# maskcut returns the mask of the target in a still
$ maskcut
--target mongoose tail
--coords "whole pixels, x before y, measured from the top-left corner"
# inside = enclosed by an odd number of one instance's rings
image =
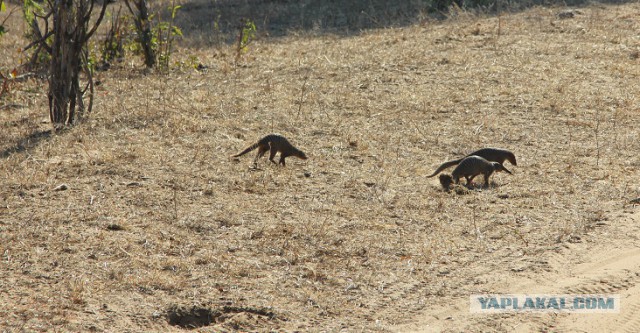
[[[306,154],[292,145],[285,137],[275,134],[269,134],[250,146],[240,153],[232,156],[235,157],[239,157],[257,148],[258,152],[254,160],[254,165],[257,165],[257,161],[260,157],[264,156],[267,151],[270,151],[269,159],[272,163],[277,164],[286,165],[285,160],[287,156],[294,156],[303,159],[307,159]],[[278,163],[274,162],[274,157],[280,151],[280,159]]]
[[[498,162],[491,162],[479,156],[472,155],[463,159],[452,173],[453,182],[457,184],[462,176],[467,180],[466,186],[469,187],[475,177],[481,174],[484,176],[484,186],[489,187],[489,178],[494,172],[503,171],[512,174],[511,172]]]
[[[443,170],[452,166],[459,164],[463,159],[459,159],[455,160],[453,160],[443,163],[430,175],[426,177],[429,178],[433,177],[439,173]]]
[[[469,154],[463,158],[446,162],[439,166],[431,175],[427,176],[428,179],[436,175],[445,169],[458,164],[462,162],[465,158],[472,156],[478,156],[483,158],[491,162],[497,162],[502,165],[506,159],[512,164],[517,166],[516,158],[514,154],[510,151],[505,149],[497,148],[483,148]]]
[[[259,142],[250,146],[243,151],[237,154],[232,156],[233,157],[239,157],[250,152],[255,149],[258,148],[259,144]]]

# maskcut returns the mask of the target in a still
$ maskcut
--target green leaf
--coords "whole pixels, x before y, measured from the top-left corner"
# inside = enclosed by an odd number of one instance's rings
[[[37,3],[33,0],[24,0],[23,10],[25,18],[30,25],[35,19],[35,17],[34,13],[42,14],[43,10],[43,7],[39,4]]]
[[[178,36],[182,37],[183,35],[183,34],[180,28],[179,28],[175,26],[173,26],[173,34],[174,36]]]

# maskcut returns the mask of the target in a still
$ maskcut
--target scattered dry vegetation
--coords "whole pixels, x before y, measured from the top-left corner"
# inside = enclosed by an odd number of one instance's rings
[[[308,330],[387,330],[392,325],[413,319],[428,306],[484,290],[505,275],[546,270],[546,257],[567,242],[592,241],[604,233],[615,234],[615,218],[626,201],[640,196],[637,177],[640,155],[637,96],[640,4],[591,5],[569,19],[558,19],[559,8],[534,8],[516,14],[486,17],[460,12],[445,21],[435,21],[344,36],[303,31],[276,38],[260,37],[236,67],[233,45],[194,46],[188,40],[173,56],[184,64],[196,60],[209,69],[200,72],[183,65],[166,74],[146,73],[140,59],[132,58],[99,75],[95,108],[87,121],[61,134],[51,134],[47,116],[46,81],[35,79],[14,84],[0,99],[0,326],[13,331],[181,331],[167,320],[172,309],[209,309],[212,320],[202,331]],[[443,193],[436,178],[424,178],[443,161],[486,145],[512,149],[519,159],[513,176],[497,173],[489,190]],[[311,157],[306,162],[292,158],[285,169],[261,160],[258,170],[251,170],[253,155],[234,160],[229,157],[269,132],[281,132]],[[7,23],[9,32],[0,39],[1,71],[5,74],[19,63],[24,25],[16,14]]]

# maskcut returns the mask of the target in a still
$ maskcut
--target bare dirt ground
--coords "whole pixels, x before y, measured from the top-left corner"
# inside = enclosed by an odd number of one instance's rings
[[[558,332],[637,332],[640,327],[638,316],[640,305],[640,243],[637,236],[640,231],[640,212],[629,215],[625,214],[616,218],[615,230],[596,241],[566,244],[561,248],[539,258],[547,266],[543,269],[524,272],[496,272],[500,279],[483,287],[483,292],[508,293],[573,294],[619,294],[622,299],[620,314],[534,314],[530,313],[491,315],[469,313],[469,297],[440,298],[437,304],[423,313],[423,318],[392,328],[394,332],[435,332],[488,331],[533,332],[549,331]]]
[[[519,13],[490,17],[460,12],[443,21],[426,20],[411,26],[372,30],[346,36],[308,31],[255,40],[236,67],[234,46],[185,43],[174,53],[174,69],[167,73],[146,72],[135,55],[101,73],[94,111],[84,123],[54,135],[47,118],[46,81],[34,79],[13,84],[0,98],[0,327],[6,331],[180,332],[185,329],[170,323],[184,309],[211,319],[195,331],[591,331],[600,328],[637,332],[639,301],[638,207],[628,201],[640,197],[638,100],[640,7],[639,3],[582,7],[571,18],[561,19],[556,14],[565,8],[534,8]],[[470,293],[620,293],[623,311],[618,315],[472,315],[468,310]],[[436,178],[426,178],[441,162],[485,146],[505,147],[517,153],[518,166],[509,166],[515,175],[497,174],[489,189],[444,193]],[[252,156],[229,158],[269,132],[281,132],[311,157],[307,161],[288,159],[286,169],[261,160],[258,170],[251,169]],[[0,39],[1,72],[5,75],[22,60],[16,45],[23,45],[24,24],[16,14],[7,22],[8,33]],[[207,66],[206,72],[192,69],[195,62]]]

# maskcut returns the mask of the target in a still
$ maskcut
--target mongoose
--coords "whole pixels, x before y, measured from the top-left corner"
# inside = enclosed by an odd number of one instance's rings
[[[452,179],[448,179],[447,175],[441,176],[440,179],[441,184],[448,189],[448,185],[452,182],[456,184],[459,183],[459,179],[464,176],[467,181],[466,186],[468,187],[472,184],[472,180],[478,175],[483,174],[485,183],[484,184],[485,188],[489,186],[489,178],[494,172],[503,171],[513,174],[501,164],[497,162],[489,161],[479,156],[472,155],[463,159],[450,175]]]
[[[257,148],[258,148],[258,152],[254,160],[254,165],[257,165],[257,160],[261,157],[268,151],[270,151],[269,160],[274,163],[277,163],[273,160],[277,152],[280,152],[280,159],[278,163],[285,166],[285,158],[289,156],[294,156],[303,159],[307,159],[306,154],[292,145],[285,137],[277,134],[269,134],[264,137],[254,144],[250,146],[240,153],[232,156],[235,157],[239,157]]]
[[[458,164],[467,157],[475,155],[483,158],[489,161],[496,162],[502,165],[506,159],[513,165],[517,166],[516,159],[515,155],[511,152],[507,150],[498,148],[484,148],[471,153],[464,157],[456,160],[452,160],[444,163],[437,168],[435,172],[427,177],[430,178],[436,175],[445,169]]]
[[[441,174],[439,177],[440,183],[444,190],[449,191],[450,187],[450,186],[453,182],[451,175],[445,174]]]

